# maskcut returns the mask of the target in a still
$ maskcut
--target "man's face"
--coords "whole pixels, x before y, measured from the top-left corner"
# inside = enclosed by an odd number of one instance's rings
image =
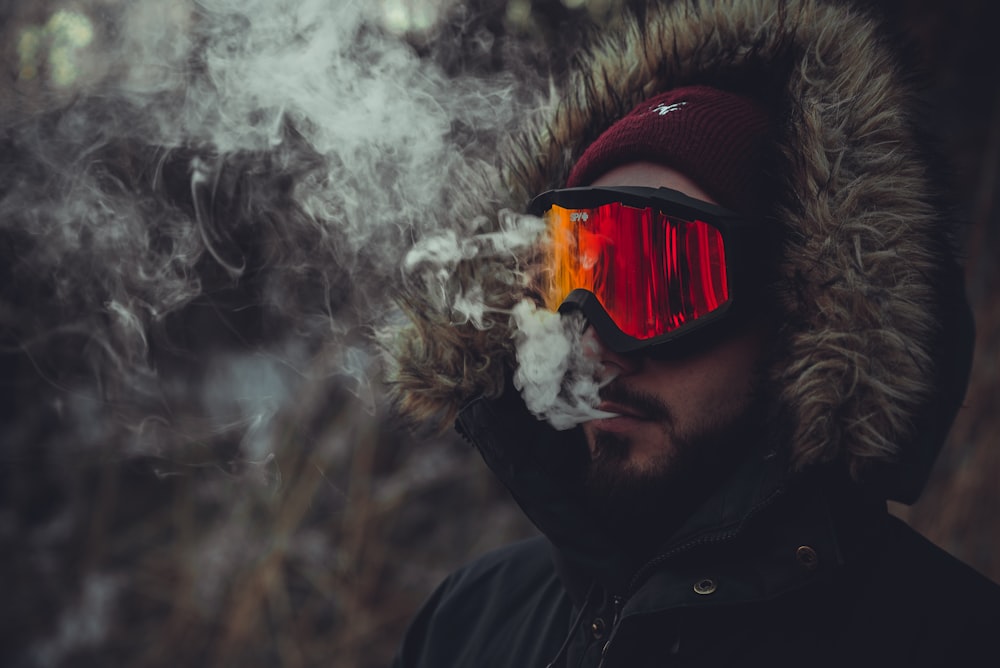
[[[682,492],[686,501],[700,494],[690,486],[719,481],[726,469],[725,464],[739,455],[736,451],[745,440],[753,440],[764,411],[760,379],[767,327],[761,323],[744,323],[710,347],[698,349],[683,357],[664,359],[615,353],[602,343],[591,327],[586,334],[593,338],[589,353],[597,356],[605,376],[614,378],[601,392],[602,409],[620,416],[587,422],[582,427],[591,458],[586,477],[587,492],[594,504],[611,513],[611,521],[628,521],[627,515],[654,515],[667,509],[645,506],[669,504],[679,511],[684,504],[676,496]],[[685,175],[667,167],[650,163],[631,163],[612,170],[594,182],[593,186],[636,186],[667,187],[708,202],[715,202]]]

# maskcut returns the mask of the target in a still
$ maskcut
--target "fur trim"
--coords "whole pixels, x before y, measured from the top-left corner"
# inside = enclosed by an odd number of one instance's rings
[[[932,346],[937,332],[938,290],[949,224],[935,206],[934,187],[922,159],[911,115],[914,102],[894,57],[880,37],[876,21],[858,9],[811,0],[691,0],[654,8],[640,21],[627,18],[620,31],[609,31],[583,55],[557,103],[512,142],[497,191],[497,203],[520,211],[533,194],[561,185],[577,157],[605,128],[645,98],[680,85],[704,83],[764,91],[780,120],[776,141],[779,151],[775,219],[786,233],[781,275],[788,355],[773,375],[794,422],[793,461],[795,468],[843,458],[856,476],[871,462],[890,460],[897,455],[897,445],[912,439],[915,422],[934,385]],[[410,305],[415,324],[404,336],[395,384],[400,399],[417,419],[448,416],[477,393],[497,394],[503,387],[503,367],[510,362],[509,325],[499,317],[489,331],[473,331],[427,314],[425,305]],[[509,307],[528,287],[507,281],[495,297],[498,310]]]

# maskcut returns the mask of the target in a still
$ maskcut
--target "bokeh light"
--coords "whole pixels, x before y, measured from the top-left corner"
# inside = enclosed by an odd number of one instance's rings
[[[93,42],[95,32],[91,20],[81,13],[69,10],[59,10],[52,15],[44,26],[30,25],[23,29],[18,40],[17,48],[20,62],[19,79],[28,81],[36,79],[42,71],[47,71],[49,82],[56,87],[63,88],[70,86],[76,81],[80,73],[79,60],[81,51]]]
[[[442,0],[380,0],[380,5],[383,26],[391,32],[399,35],[416,33],[421,34],[429,32],[435,27],[442,12]]]

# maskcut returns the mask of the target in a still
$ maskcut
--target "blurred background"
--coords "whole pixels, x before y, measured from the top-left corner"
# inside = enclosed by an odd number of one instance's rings
[[[491,159],[493,146],[536,106],[586,34],[615,19],[625,0],[380,0],[370,3],[254,1],[0,0],[0,392],[0,666],[328,666],[364,668],[387,665],[415,608],[449,570],[487,549],[534,532],[472,451],[452,435],[415,434],[395,422],[380,392],[370,334],[399,317],[386,293],[412,239],[449,229],[446,212],[463,164]],[[975,367],[967,400],[925,493],[917,505],[892,509],[936,543],[1000,583],[1000,204],[1000,61],[992,51],[998,7],[987,0],[884,0],[874,4],[912,47],[908,55],[928,73],[930,118],[940,136],[967,225],[968,284],[978,323]]]

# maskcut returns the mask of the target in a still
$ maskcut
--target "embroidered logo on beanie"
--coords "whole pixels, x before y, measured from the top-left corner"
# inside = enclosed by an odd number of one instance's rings
[[[668,166],[688,176],[721,205],[739,212],[750,214],[760,212],[763,202],[763,170],[767,148],[769,117],[763,106],[749,97],[701,85],[674,89],[646,100],[616,122],[587,147],[570,172],[566,187],[586,186],[613,168],[632,162],[652,162]]]
[[[650,108],[651,111],[657,113],[662,116],[668,113],[680,110],[682,107],[687,105],[687,101],[675,102],[677,103],[667,104],[661,103]]]

